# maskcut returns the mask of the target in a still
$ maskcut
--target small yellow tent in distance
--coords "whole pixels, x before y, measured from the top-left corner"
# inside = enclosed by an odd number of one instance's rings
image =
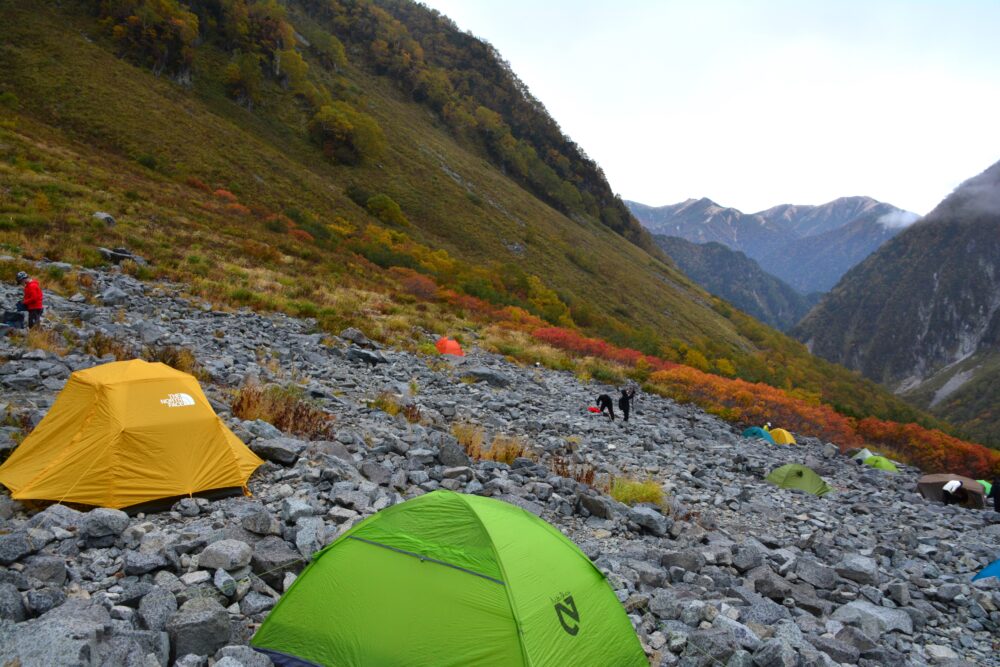
[[[0,468],[0,481],[11,490],[13,499],[49,500],[118,508],[208,491],[245,488],[250,475],[263,462],[231,432],[213,410],[195,378],[163,364],[134,360],[110,363],[73,373],[43,420]]]

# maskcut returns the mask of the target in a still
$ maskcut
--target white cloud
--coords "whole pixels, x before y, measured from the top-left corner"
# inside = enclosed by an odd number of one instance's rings
[[[908,211],[898,210],[885,214],[876,221],[887,228],[903,228],[909,226],[921,218],[919,215]]]

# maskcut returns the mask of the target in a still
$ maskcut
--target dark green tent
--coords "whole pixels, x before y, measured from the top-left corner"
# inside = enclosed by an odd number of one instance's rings
[[[439,490],[381,511],[355,526],[321,552],[282,597],[253,638],[252,645],[280,667],[331,666],[525,666],[647,666],[647,660],[626,613],[600,570],[563,534],[528,511],[494,499]]]
[[[790,488],[799,489],[815,495],[821,496],[833,490],[821,477],[808,467],[800,464],[787,464],[772,471],[765,479],[783,488]]]

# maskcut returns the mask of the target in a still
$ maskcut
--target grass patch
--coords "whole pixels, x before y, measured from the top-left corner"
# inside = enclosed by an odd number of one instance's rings
[[[593,466],[588,463],[572,463],[561,457],[555,457],[551,467],[553,472],[561,477],[573,479],[580,483],[593,487],[595,484],[596,472]]]
[[[530,451],[522,438],[511,436],[499,435],[495,437],[488,448],[485,445],[485,433],[483,427],[470,423],[457,423],[452,425],[452,433],[472,460],[486,460],[504,463],[508,465],[512,464],[515,459],[520,457],[535,458],[534,453]]]
[[[192,352],[187,349],[168,345],[166,346],[147,346],[142,353],[142,358],[150,362],[157,362],[162,363],[182,372],[190,374],[201,380],[208,380],[210,377],[206,370],[201,366]]]
[[[665,506],[665,497],[661,485],[652,479],[640,480],[624,477],[612,477],[608,491],[612,498],[618,501],[631,506],[640,503],[652,503],[661,507]]]
[[[271,385],[265,387],[255,383],[243,385],[234,394],[232,405],[233,414],[243,420],[262,420],[270,423],[280,430],[315,439],[329,436],[333,421],[333,417],[314,404],[304,399],[299,389],[295,387]]]
[[[102,358],[111,355],[118,361],[133,359],[135,355],[131,347],[125,342],[112,336],[98,332],[86,341],[84,348],[85,352],[96,357]]]
[[[69,349],[66,341],[54,330],[37,326],[27,330],[25,337],[25,344],[29,347],[35,349],[39,349],[62,356],[68,353]]]

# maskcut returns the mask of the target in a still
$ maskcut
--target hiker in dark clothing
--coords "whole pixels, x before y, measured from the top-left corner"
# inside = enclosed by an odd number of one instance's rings
[[[631,403],[635,395],[635,388],[627,387],[621,390],[621,396],[618,402],[619,407],[624,415],[623,420],[627,422],[629,418]]]
[[[596,402],[602,414],[606,412],[612,422],[615,419],[613,407],[613,402],[610,396],[606,394],[600,394],[597,398]]]
[[[987,497],[989,498],[993,498],[995,511],[1000,512],[1000,490],[1000,477],[993,477],[991,489]]]

